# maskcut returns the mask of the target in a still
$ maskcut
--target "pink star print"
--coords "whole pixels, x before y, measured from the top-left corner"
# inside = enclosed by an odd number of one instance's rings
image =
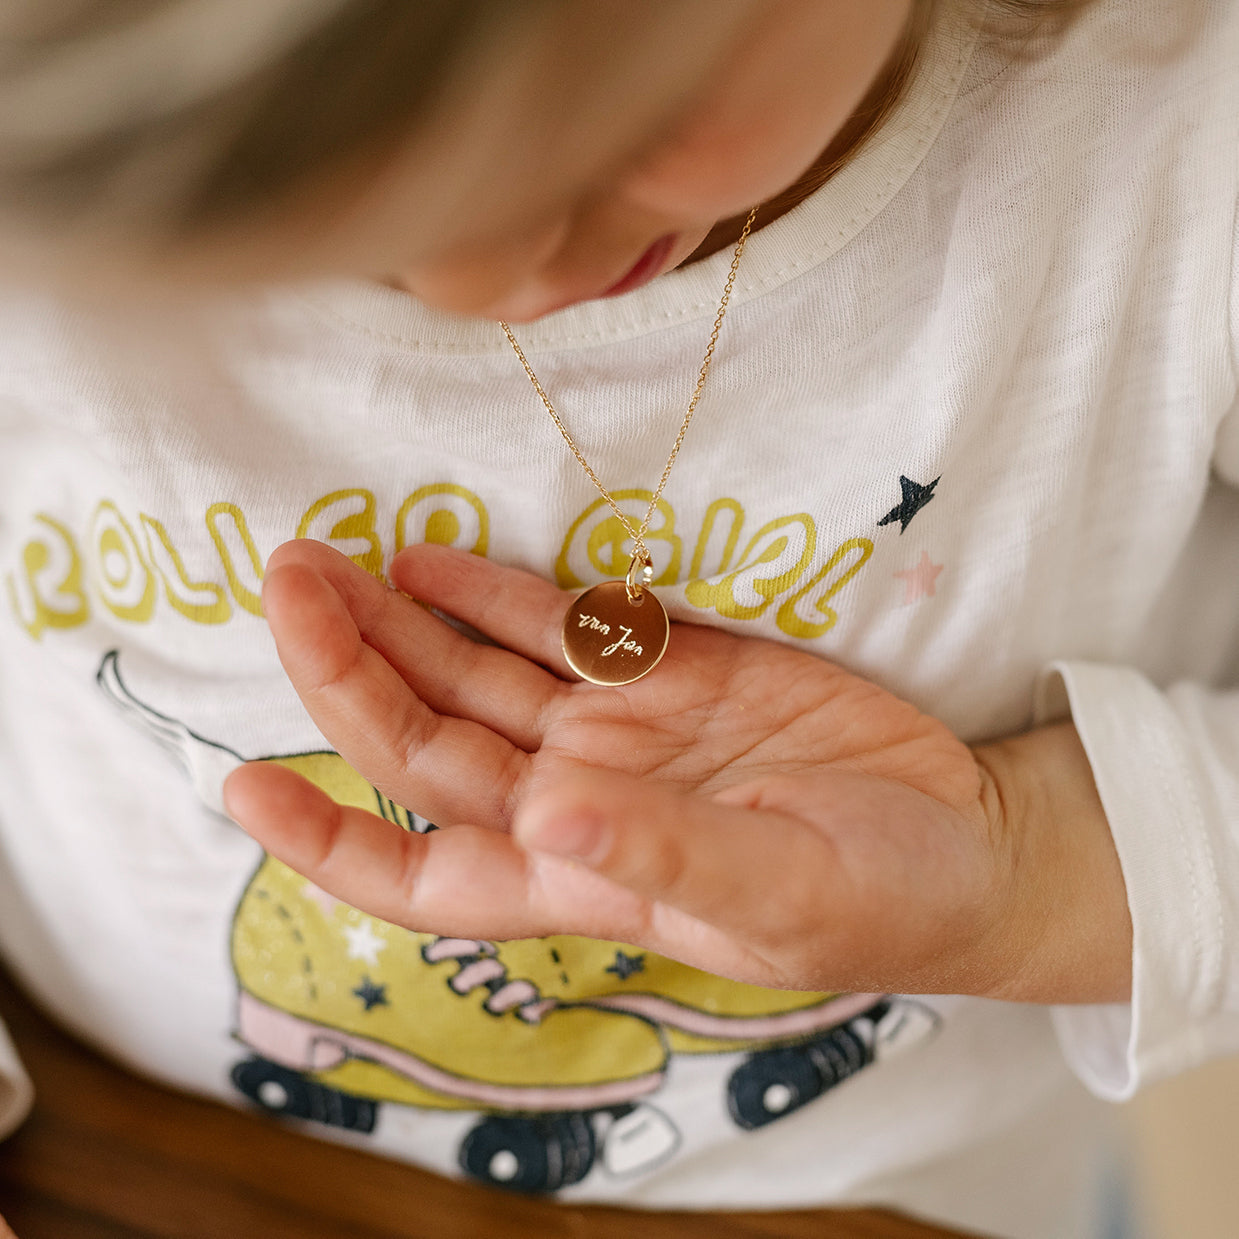
[[[913,568],[892,574],[905,581],[905,590],[904,605],[915,602],[922,598],[935,596],[935,583],[938,576],[943,570],[944,566],[932,562],[927,552],[923,551],[919,563]]]

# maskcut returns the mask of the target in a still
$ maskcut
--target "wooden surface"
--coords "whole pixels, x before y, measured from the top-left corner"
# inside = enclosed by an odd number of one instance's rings
[[[644,1213],[566,1206],[452,1181],[303,1135],[271,1119],[170,1092],[118,1069],[75,1043],[29,1006],[0,972],[0,1016],[8,1024],[39,1094],[30,1120],[8,1142],[0,1142],[0,1210],[20,1239],[634,1239],[951,1239],[948,1232],[874,1211],[729,1214]]]

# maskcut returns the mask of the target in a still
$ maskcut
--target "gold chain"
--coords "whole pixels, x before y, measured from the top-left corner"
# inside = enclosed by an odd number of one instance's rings
[[[507,322],[499,322],[540,399],[578,462],[629,534],[634,544],[633,566],[640,560],[647,585],[652,575],[652,559],[644,540],[660,498],[685,437],[706,381],[743,252],[759,207],[754,207],[749,214],[736,245],[720,302],[693,393],[669,456],[644,518],[639,527],[634,527],[632,521],[621,509],[590,466],[553,406]],[[633,593],[631,566],[628,575],[630,597]]]

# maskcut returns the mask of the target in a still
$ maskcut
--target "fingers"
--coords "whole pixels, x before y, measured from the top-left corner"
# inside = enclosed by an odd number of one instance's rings
[[[267,571],[268,581],[290,566],[298,565],[318,573],[339,594],[366,644],[379,652],[432,710],[485,724],[527,751],[537,747],[541,739],[538,719],[549,698],[562,687],[560,681],[525,658],[472,640],[364,571],[333,548],[309,539],[283,544],[270,558]],[[268,618],[278,626],[284,617],[276,601],[274,614],[268,605]]]
[[[517,569],[497,565],[465,552],[432,544],[418,544],[398,553],[391,566],[391,580],[399,589],[463,621],[505,647],[552,670],[558,676],[574,681],[579,678],[569,667],[563,655],[560,634],[569,599],[565,593],[549,583]]]
[[[817,989],[823,964],[822,909],[831,907],[829,882],[812,883],[813,870],[796,869],[803,861],[770,837],[784,832],[760,829],[762,813],[724,809],[722,824],[674,814],[675,802],[690,799],[671,795],[660,810],[653,805],[660,796],[632,797],[634,783],[621,788],[608,776],[595,783],[590,772],[561,786],[556,796],[521,818],[518,837],[461,824],[419,836],[363,810],[339,805],[302,776],[275,764],[254,761],[231,773],[224,786],[227,811],[271,854],[340,900],[393,924],[446,936],[498,940],[570,934],[639,945],[713,973],[756,984]],[[614,800],[619,793],[636,815],[601,854],[591,849],[587,863],[531,848],[567,842],[568,826],[586,819],[585,803]],[[677,832],[687,830],[689,842],[643,855],[670,811]],[[811,890],[810,914],[787,894],[789,886]],[[788,860],[791,871],[753,861],[765,852]],[[718,842],[703,851],[702,827]],[[803,952],[810,963],[799,967],[795,957]]]
[[[461,880],[453,892],[459,905],[462,892],[522,885],[523,858],[506,835],[464,826],[422,835],[403,831],[375,815],[356,808],[340,806],[318,788],[292,771],[267,763],[249,763],[231,774],[225,784],[225,800],[229,813],[271,854],[342,900],[392,923],[471,937],[471,927],[450,916],[435,923],[434,912],[444,913],[442,891],[455,873]],[[425,925],[414,924],[424,912]]]
[[[287,675],[323,734],[348,762],[399,803],[442,824],[463,820],[494,828],[507,825],[511,792],[526,768],[527,755],[501,735],[481,723],[439,714],[427,706],[385,657],[364,640],[343,598],[326,579],[304,564],[288,562],[269,573],[264,584],[264,607]]]
[[[546,901],[536,865],[506,834],[460,825],[422,835],[407,832],[364,810],[337,805],[328,795],[296,773],[271,763],[252,762],[233,772],[225,782],[224,797],[230,815],[272,855],[346,903],[395,924],[441,935],[488,939],[510,939],[579,931],[580,915],[584,909],[598,922],[601,880],[576,866],[578,880],[554,883],[562,894],[554,903]],[[618,920],[630,922],[634,900],[620,892]],[[551,868],[570,869],[562,862],[551,861]]]

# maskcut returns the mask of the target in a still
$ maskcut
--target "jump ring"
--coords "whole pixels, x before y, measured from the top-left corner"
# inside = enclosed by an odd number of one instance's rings
[[[640,605],[643,599],[643,590],[651,584],[653,577],[653,570],[652,559],[647,551],[639,549],[633,555],[625,577],[626,592],[630,603],[634,605]],[[639,583],[634,579],[639,568],[643,580]]]

